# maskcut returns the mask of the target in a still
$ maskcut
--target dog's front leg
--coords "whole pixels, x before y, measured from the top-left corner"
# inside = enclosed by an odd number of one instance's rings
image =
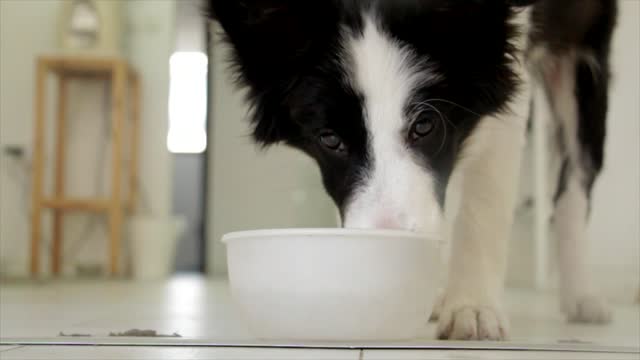
[[[449,260],[449,276],[443,304],[439,314],[438,337],[442,339],[478,339],[501,340],[507,337],[508,321],[502,310],[501,302],[506,264],[507,246],[512,220],[524,132],[522,122],[514,122],[501,118],[484,118],[467,140],[459,161],[452,175],[450,185],[457,193],[458,203],[451,232],[452,240],[451,256]]]

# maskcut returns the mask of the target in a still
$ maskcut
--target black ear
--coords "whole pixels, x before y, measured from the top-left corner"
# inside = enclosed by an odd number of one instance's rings
[[[330,0],[209,0],[211,16],[220,23],[226,34],[228,40],[233,46],[245,76],[252,84],[263,85],[263,80],[269,82],[275,79],[281,79],[282,74],[291,74],[312,48],[313,43],[323,36],[327,22],[331,21],[323,16],[328,16]]]
[[[534,4],[539,1],[537,0],[508,0],[508,4],[515,7],[524,7],[529,6]]]
[[[287,111],[283,107],[287,93],[304,70],[310,67],[321,51],[321,44],[325,44],[337,25],[335,8],[330,0],[208,0],[210,17],[218,21],[224,31],[226,40],[231,46],[233,51],[231,62],[239,83],[249,88],[248,99],[253,107],[254,139],[265,145],[283,140],[291,126]]]
[[[509,6],[518,7],[524,7],[532,5],[539,1],[540,0],[503,0],[503,4],[504,3]],[[494,0],[471,0],[471,2],[480,3],[488,3],[486,4],[493,3],[498,3],[498,1]]]

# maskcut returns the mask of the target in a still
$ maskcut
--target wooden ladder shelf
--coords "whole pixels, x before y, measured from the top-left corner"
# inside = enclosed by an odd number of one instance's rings
[[[59,275],[62,267],[63,213],[70,211],[91,212],[107,215],[109,224],[109,255],[108,262],[111,275],[118,275],[120,258],[123,217],[125,211],[134,211],[137,194],[138,142],[140,127],[140,109],[141,93],[139,77],[133,69],[123,59],[79,56],[45,56],[37,58],[36,77],[34,142],[31,223],[31,246],[30,269],[32,277],[39,276],[40,264],[43,209],[53,209],[53,232],[51,258],[51,271],[53,275]],[[67,119],[68,87],[69,81],[74,78],[87,76],[111,82],[111,101],[112,155],[110,193],[108,197],[96,198],[71,198],[66,196],[65,187],[66,141],[65,131]],[[57,75],[58,90],[55,132],[54,194],[48,197],[43,194],[45,146],[46,80],[50,73]],[[126,140],[130,144],[130,155],[127,181],[129,190],[125,198],[123,190],[122,166]],[[124,105],[130,103],[130,118],[131,122],[129,134],[125,134],[125,121],[127,110]],[[130,99],[125,98],[130,88]]]

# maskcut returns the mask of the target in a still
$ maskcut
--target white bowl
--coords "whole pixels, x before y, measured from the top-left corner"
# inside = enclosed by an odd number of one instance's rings
[[[223,239],[227,246],[229,277],[233,297],[253,334],[262,339],[329,341],[366,340],[405,340],[417,338],[424,328],[436,296],[442,269],[440,253],[440,242],[407,232],[345,229],[283,229],[247,231],[226,234]]]

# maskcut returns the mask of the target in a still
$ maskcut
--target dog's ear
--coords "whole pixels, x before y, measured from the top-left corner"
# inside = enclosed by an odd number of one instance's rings
[[[218,21],[226,34],[226,38],[233,47],[245,77],[253,84],[261,86],[275,79],[280,79],[283,74],[291,73],[302,59],[307,56],[314,42],[323,35],[323,23],[326,24],[328,19],[323,19],[331,7],[327,5],[332,1],[319,0],[209,0],[209,6],[211,17]]]
[[[524,7],[534,5],[539,0],[508,0],[507,3],[512,6],[517,7]]]
[[[540,0],[503,0],[503,4],[514,7],[526,7],[534,4]],[[481,4],[499,4],[500,2],[501,1],[493,0],[471,0],[468,2],[472,3]]]
[[[254,139],[265,146],[285,139],[287,128],[291,126],[287,111],[281,108],[289,91],[302,71],[310,65],[318,51],[318,44],[323,42],[331,31],[328,26],[336,26],[337,21],[332,21],[336,14],[335,7],[332,0],[208,0],[209,17],[218,21],[224,31],[226,42],[230,44],[232,49],[232,67],[240,84],[249,88],[248,97],[253,109]]]

